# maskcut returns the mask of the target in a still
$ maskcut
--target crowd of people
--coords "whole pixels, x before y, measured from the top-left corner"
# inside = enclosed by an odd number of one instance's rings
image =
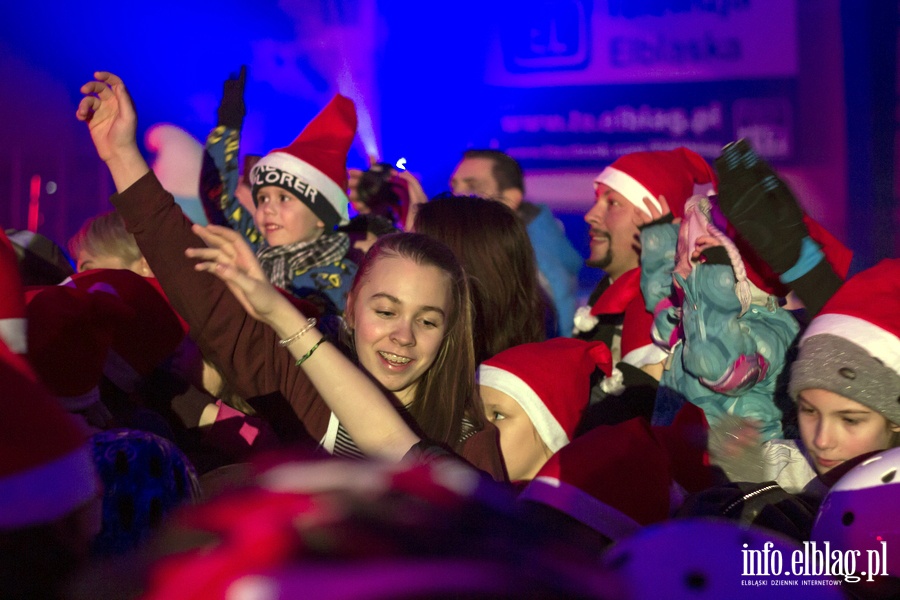
[[[900,259],[858,266],[849,250],[807,215],[779,175],[743,139],[728,145],[712,165],[688,148],[627,154],[601,170],[585,207],[590,256],[580,257],[547,207],[526,201],[522,168],[499,150],[467,150],[449,179],[449,192],[429,199],[414,176],[385,165],[348,173],[346,161],[357,127],[354,102],[337,94],[290,144],[239,166],[245,75],[227,81],[198,185],[209,225],[192,224],[150,169],[136,143],[136,108],[121,78],[104,71],[85,84],[77,112],[114,181],[113,211],[91,218],[67,244],[75,269],[34,286],[35,268],[13,234],[0,243],[0,368],[5,406],[4,469],[0,476],[0,598],[740,598],[765,593],[776,596],[885,598],[900,595],[900,524],[890,508],[900,494]],[[576,276],[582,262],[605,273],[584,307],[577,307]],[[808,564],[817,543],[838,553]],[[771,554],[793,561],[793,572],[763,558]]]

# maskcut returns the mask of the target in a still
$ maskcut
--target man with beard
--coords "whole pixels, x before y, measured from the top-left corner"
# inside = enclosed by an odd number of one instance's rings
[[[696,193],[709,193],[714,187],[714,173],[702,157],[684,147],[669,151],[636,152],[622,156],[602,171],[594,181],[595,202],[583,217],[590,227],[590,252],[585,264],[604,270],[605,276],[590,295],[588,305],[576,310],[574,334],[581,339],[605,342],[611,350],[617,373],[592,388],[592,403],[599,403],[611,393],[620,394],[623,388],[630,392],[618,397],[625,412],[615,411],[615,416],[608,415],[597,422],[606,423],[651,411],[656,382],[661,375],[666,353],[653,344],[650,335],[654,316],[647,310],[640,288],[640,246],[638,224],[644,220],[638,214],[650,212],[644,199],[658,207],[660,196],[667,201],[672,213],[668,218],[681,219],[686,200]],[[639,389],[640,402],[630,394]]]

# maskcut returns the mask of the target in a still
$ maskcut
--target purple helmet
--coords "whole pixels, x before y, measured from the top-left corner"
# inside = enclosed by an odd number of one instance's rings
[[[878,567],[876,575],[900,576],[900,519],[895,511],[900,502],[900,448],[894,448],[872,456],[849,471],[835,483],[822,503],[812,531],[811,540],[821,544],[828,542],[832,549],[844,552],[850,550],[860,551],[864,563],[871,556],[872,567]]]

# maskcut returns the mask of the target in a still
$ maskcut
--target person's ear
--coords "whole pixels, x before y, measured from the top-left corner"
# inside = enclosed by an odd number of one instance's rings
[[[501,201],[514,211],[518,210],[523,200],[523,191],[516,188],[509,188],[501,192]]]
[[[137,273],[144,277],[153,277],[155,276],[147,261],[145,257],[142,256],[137,263]]]
[[[326,228],[325,227],[325,225],[323,221],[319,220],[316,223],[316,227],[322,229]]]
[[[896,433],[900,433],[900,425],[897,425],[889,422],[890,428],[892,432]]]

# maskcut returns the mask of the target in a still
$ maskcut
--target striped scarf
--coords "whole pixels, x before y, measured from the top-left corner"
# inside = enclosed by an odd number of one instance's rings
[[[315,267],[338,262],[346,256],[350,246],[349,236],[344,233],[325,233],[313,242],[301,242],[272,247],[264,246],[259,249],[256,256],[269,281],[274,285],[283,289],[289,289],[295,277]]]

